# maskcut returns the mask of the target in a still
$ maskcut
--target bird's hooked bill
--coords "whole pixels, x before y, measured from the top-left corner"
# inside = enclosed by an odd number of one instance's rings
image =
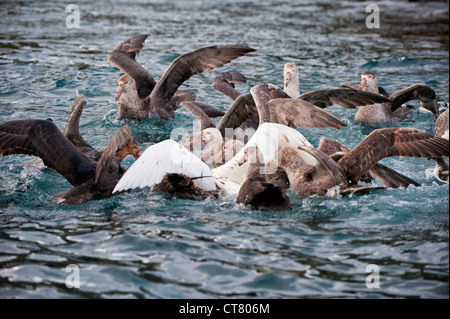
[[[120,98],[124,90],[124,89],[123,85],[120,84],[118,88],[115,96],[115,100],[118,101]]]
[[[361,83],[359,89],[360,90],[361,90],[366,86],[367,82],[368,81],[364,78],[361,79]]]
[[[142,154],[142,151],[140,150],[133,155],[136,161]]]

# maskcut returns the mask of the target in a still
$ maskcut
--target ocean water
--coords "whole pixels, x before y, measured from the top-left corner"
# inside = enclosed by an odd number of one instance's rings
[[[284,212],[260,212],[235,204],[233,197],[202,201],[190,201],[143,189],[75,206],[56,205],[47,197],[71,189],[70,184],[57,173],[40,165],[37,158],[22,156],[0,157],[0,298],[449,298],[449,185],[436,180],[432,173],[434,162],[415,158],[388,158],[381,162],[415,180],[422,186],[374,191],[370,194],[341,197],[300,196],[289,193],[295,209]],[[119,42],[137,34],[151,34],[137,59],[158,80],[176,56],[204,46],[232,44],[247,45],[257,50],[221,68],[192,77],[182,87],[196,92],[199,100],[226,111],[232,101],[211,87],[212,80],[219,72],[234,70],[244,74],[248,81],[236,88],[245,93],[254,85],[268,82],[283,87],[282,69],[286,62],[296,62],[300,69],[301,91],[339,87],[341,81],[358,85],[361,71],[372,71],[378,74],[379,83],[390,93],[420,81],[434,88],[439,101],[449,102],[449,79],[448,2],[379,1],[380,28],[367,29],[365,8],[371,2],[349,1],[285,1],[281,0],[245,1],[238,0],[210,1],[111,1],[72,1],[79,7],[79,28],[68,28],[66,2],[4,1],[0,2],[0,123],[18,119],[52,119],[63,130],[74,99],[83,92],[88,102],[79,126],[84,138],[96,148],[103,149],[120,126],[127,123],[143,149],[170,137],[172,130],[182,128],[191,133],[196,122],[186,110],[178,110],[174,119],[132,121],[119,118],[114,97],[121,71],[107,62],[108,55]],[[353,124],[354,110],[332,105],[328,110],[337,115],[348,125],[342,129],[299,129],[316,147],[321,137],[327,136],[353,147],[372,131],[372,127]],[[434,126],[432,114],[418,108],[418,102],[412,102],[415,108],[411,119],[399,125],[413,127],[432,133]],[[79,275],[79,287],[70,286],[72,271],[69,265],[75,265]],[[379,286],[375,285],[374,269],[379,271]],[[128,156],[123,165],[128,167],[135,161]]]

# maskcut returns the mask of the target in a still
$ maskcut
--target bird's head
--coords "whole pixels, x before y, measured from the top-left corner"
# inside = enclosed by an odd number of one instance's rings
[[[360,90],[374,93],[378,93],[378,90],[377,77],[375,73],[368,71],[361,73],[361,81],[359,89]]]
[[[330,188],[337,185],[346,186],[348,182],[342,169],[335,161],[326,154],[314,148],[306,146],[301,146],[296,148],[286,147],[279,150],[278,155],[268,165],[277,165],[285,170],[288,175],[291,186],[294,187],[295,191],[303,195],[325,195]]]
[[[131,139],[123,146],[119,153],[119,160],[122,161],[126,156],[131,155],[137,160],[141,155],[142,153],[139,145],[137,141],[133,139]]]
[[[136,86],[135,82],[133,78],[127,74],[125,74],[120,77],[118,81],[119,85],[115,96],[115,100],[118,101],[123,94],[129,94],[133,92],[136,94]]]
[[[298,68],[296,64],[291,62],[289,62],[285,64],[283,73],[284,75],[284,86],[287,87],[289,83],[291,83],[293,80],[298,79],[299,75]]]

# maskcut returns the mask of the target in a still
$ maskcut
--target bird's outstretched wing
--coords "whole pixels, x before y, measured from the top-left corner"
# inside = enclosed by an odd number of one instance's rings
[[[55,170],[65,177],[72,185],[76,186],[81,184],[95,175],[96,162],[88,157],[80,151],[69,141],[55,124],[50,120],[18,120],[6,122],[0,125],[0,155],[4,156],[16,154],[22,154],[40,157],[46,166]]]
[[[128,125],[124,125],[119,129],[110,141],[99,160],[97,166],[95,177],[95,181],[101,188],[105,189],[108,187],[102,187],[101,183],[106,183],[105,179],[115,180],[113,187],[119,178],[119,170],[121,158],[120,153],[122,151],[126,151],[123,149],[133,142],[135,146],[137,144],[133,137]],[[134,156],[138,157],[139,153]],[[140,153],[140,149],[136,152]]]
[[[383,158],[397,156],[432,158],[438,158],[444,156],[449,156],[449,141],[420,130],[409,128],[387,128],[383,129],[377,129],[370,134],[351,151],[342,157],[338,162],[346,172],[349,179],[355,183],[360,179],[361,175],[368,171],[373,165]]]
[[[435,91],[428,86],[421,83],[417,83],[394,93],[389,96],[392,101],[392,109],[393,111],[405,103],[412,100],[419,100],[422,107],[428,110],[434,114],[438,114],[438,107],[437,105]]]
[[[304,100],[322,108],[337,104],[346,108],[355,108],[359,106],[370,105],[376,103],[390,102],[391,100],[384,96],[378,94],[362,91],[350,89],[344,88],[346,89],[338,89],[318,90],[307,92],[302,94],[298,99]]]
[[[330,127],[338,129],[347,125],[336,116],[331,113],[304,100],[294,99],[286,98],[288,99],[276,99],[269,101],[270,117],[271,122],[282,124],[292,127],[308,127],[321,128]]]
[[[292,127],[333,127],[338,129],[342,126],[347,126],[339,118],[329,112],[318,107],[306,101],[299,99],[292,99],[282,90],[277,86],[270,84],[263,84],[253,87],[250,91],[255,101],[258,111],[260,120],[260,124],[266,122],[283,124]]]
[[[151,146],[132,164],[119,181],[113,191],[115,193],[132,189],[148,187],[152,188],[160,182],[169,173],[174,173],[183,174],[190,178],[195,178],[195,181],[205,190],[216,190],[216,185],[212,173],[208,166],[185,148],[175,141],[170,139],[158,143]]]
[[[152,110],[154,111],[163,105],[167,104],[181,85],[184,82],[194,75],[199,74],[205,71],[209,71],[222,66],[237,58],[256,50],[244,46],[231,45],[227,46],[212,46],[199,49],[185,54],[175,59],[158,82],[156,86],[153,90],[150,96]]]
[[[80,94],[75,100],[72,106],[71,114],[64,130],[64,134],[69,140],[74,145],[81,151],[86,154],[87,153],[96,153],[97,151],[87,142],[85,140],[81,135],[79,129],[79,125],[81,116],[84,109],[87,103],[87,102],[83,94]]]
[[[149,72],[142,67],[135,59],[142,49],[143,48],[143,44],[149,35],[137,35],[123,42],[116,46],[109,56],[107,61],[114,65],[124,72],[132,77],[135,81],[139,98],[144,99],[150,94],[156,85],[156,81],[151,76]]]
[[[225,95],[229,97],[234,101],[241,93],[235,89],[235,84],[240,83],[245,83],[246,79],[244,75],[238,72],[233,71],[221,73],[215,78],[212,84],[212,87],[221,92]]]
[[[236,98],[236,99],[219,122],[217,126],[223,137],[227,135],[226,129],[233,130],[239,127],[248,119],[259,114],[258,113],[255,103],[251,94],[243,94]]]
[[[215,125],[207,114],[197,102],[193,101],[182,101],[180,105],[189,111],[198,121],[200,125],[200,130],[203,130],[210,127],[216,127]]]

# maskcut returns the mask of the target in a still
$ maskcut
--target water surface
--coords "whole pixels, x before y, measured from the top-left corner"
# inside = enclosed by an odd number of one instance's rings
[[[75,207],[54,204],[47,197],[72,188],[57,172],[39,166],[36,157],[13,156],[0,158],[0,298],[377,298],[449,298],[449,186],[436,180],[432,174],[434,163],[425,159],[387,158],[381,162],[415,180],[422,186],[378,191],[367,195],[343,197],[308,197],[289,194],[295,209],[282,213],[254,211],[236,204],[231,197],[196,202],[142,190],[94,201]],[[199,100],[225,110],[232,102],[210,86],[218,72],[233,70],[246,74],[248,82],[237,87],[243,93],[261,82],[283,86],[282,71],[285,62],[296,62],[300,67],[302,91],[338,87],[342,81],[358,85],[360,73],[369,70],[378,74],[381,86],[391,93],[418,81],[433,87],[440,101],[449,101],[448,42],[448,2],[411,3],[402,1],[380,1],[380,29],[368,29],[365,24],[367,2],[351,1],[203,1],[112,1],[77,1],[80,11],[80,28],[66,28],[66,4],[62,2],[4,1],[0,4],[1,25],[0,48],[0,123],[15,119],[50,118],[63,130],[77,94],[84,93],[88,102],[79,126],[84,138],[96,148],[104,148],[120,126],[127,123],[143,149],[169,137],[174,128],[192,131],[193,118],[186,110],[179,110],[171,121],[134,121],[119,119],[114,98],[120,71],[106,61],[109,53],[120,42],[136,34],[150,34],[138,59],[157,80],[174,58],[193,49],[216,44],[237,44],[249,46],[258,50],[217,70],[192,77],[183,87],[195,91]],[[372,127],[353,124],[354,110],[334,106],[328,109],[349,125],[343,129],[299,129],[316,147],[322,136],[329,136],[352,148],[372,131]],[[433,133],[434,127],[432,114],[416,108],[411,120],[400,124]],[[380,288],[366,287],[367,265],[378,265],[380,272]],[[68,288],[66,266],[76,264],[80,270],[80,288]],[[129,156],[123,165],[130,166],[134,160]]]

